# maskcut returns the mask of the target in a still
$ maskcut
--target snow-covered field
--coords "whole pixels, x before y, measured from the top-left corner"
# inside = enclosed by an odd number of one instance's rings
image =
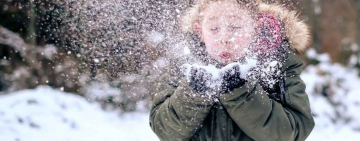
[[[82,97],[52,89],[46,86],[42,86],[32,90],[24,90],[0,97],[0,141],[146,141],[155,141],[159,139],[152,133],[148,120],[148,113],[129,113],[119,116],[119,113],[113,112],[103,111],[100,106],[94,103],[91,103]]]
[[[307,85],[307,92],[309,95],[310,102],[312,111],[314,115],[316,124],[311,136],[306,140],[311,141],[317,141],[321,140],[332,141],[340,141],[344,140],[349,141],[360,141],[360,86],[360,80],[358,76],[357,77],[357,72],[353,72],[352,70],[347,70],[337,65],[330,66],[332,65],[325,66],[321,65],[319,66],[309,66],[306,70],[301,76],[304,81]],[[328,83],[337,83],[335,84],[330,84],[333,88],[324,89],[335,95],[329,99],[319,94],[323,89],[327,87]],[[325,69],[332,72],[332,74],[337,74],[330,77],[326,75],[320,77],[318,74],[321,70]],[[337,80],[342,77],[341,81]]]
[[[0,96],[0,141],[146,141],[157,141],[158,139],[149,127],[148,116],[148,112],[143,112],[127,113],[119,116],[117,112],[106,111],[102,110],[98,104],[90,102],[82,97],[53,89],[47,86],[40,86],[33,90],[24,90]],[[309,95],[312,111],[314,115],[316,123],[315,128],[308,139],[308,141],[317,141],[321,140],[332,141],[360,141],[360,95],[360,79],[356,70],[349,67],[344,67],[337,64],[330,63],[326,56],[317,55],[322,63],[315,66],[308,66],[303,72],[301,76],[307,86],[306,90]],[[324,97],[325,93],[329,97]]]
[[[350,141],[360,141],[360,84],[359,71],[351,66],[355,64],[350,61],[349,66],[345,67],[336,63],[332,63],[330,57],[326,54],[318,54],[312,49],[308,51],[307,56],[310,58],[320,61],[319,65],[310,65],[302,72],[301,77],[307,85],[306,91],[309,96],[312,111],[314,115],[316,124],[314,130],[308,139],[311,141],[323,140],[332,141],[339,141],[343,140]],[[327,95],[327,98],[323,95]]]
[[[15,92],[11,94],[0,97],[0,141],[91,141],[156,141],[158,140],[149,127],[148,118],[148,113],[128,113],[120,116],[115,112],[103,111],[98,104],[88,102],[88,101],[82,97],[52,89],[46,86],[42,86],[32,90],[26,90]],[[353,141],[358,141],[360,138],[360,132],[353,130],[351,125],[342,123],[332,124],[330,117],[324,117],[327,113],[331,113],[331,109],[325,100],[320,98],[310,97],[312,100],[312,104],[314,112],[323,113],[325,114],[316,117],[316,127],[307,141],[319,141],[317,140],[338,141],[342,140]]]

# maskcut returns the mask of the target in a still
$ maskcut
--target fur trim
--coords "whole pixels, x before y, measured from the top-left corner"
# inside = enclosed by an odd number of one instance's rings
[[[311,42],[311,38],[310,31],[309,27],[307,26],[305,22],[299,19],[299,14],[295,11],[290,11],[279,5],[274,4],[270,4],[260,3],[259,6],[259,11],[262,12],[270,14],[274,16],[283,23],[285,31],[285,35],[286,37],[289,41],[292,48],[298,52],[304,52],[309,46]]]

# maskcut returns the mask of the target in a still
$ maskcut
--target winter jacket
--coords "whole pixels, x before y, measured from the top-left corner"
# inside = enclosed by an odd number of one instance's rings
[[[288,57],[281,71],[285,74],[285,99],[282,103],[274,100],[269,97],[267,92],[259,83],[247,82],[244,86],[235,89],[228,93],[221,94],[217,101],[203,97],[195,92],[189,85],[185,78],[178,81],[179,83],[174,84],[169,74],[165,74],[160,78],[153,97],[152,105],[150,115],[150,126],[160,140],[169,141],[183,140],[204,141],[232,141],[236,140],[243,141],[303,141],[308,137],[315,124],[312,116],[308,97],[305,91],[305,85],[300,77],[302,62],[296,52],[304,50],[308,43],[309,34],[305,24],[298,20],[295,13],[292,13],[275,5],[260,4],[260,10],[272,14],[284,22],[286,34],[287,38],[290,42],[288,50]],[[286,29],[291,27],[292,30]]]

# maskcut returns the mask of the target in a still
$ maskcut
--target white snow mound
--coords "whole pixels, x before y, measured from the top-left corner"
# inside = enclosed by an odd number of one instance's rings
[[[120,116],[118,112],[113,112],[103,111],[99,105],[95,103],[91,103],[82,97],[72,94],[62,92],[46,86],[40,86],[33,90],[24,90],[1,96],[0,97],[0,140],[3,141],[123,141],[158,140],[156,136],[150,129],[148,117],[149,113],[131,113]]]

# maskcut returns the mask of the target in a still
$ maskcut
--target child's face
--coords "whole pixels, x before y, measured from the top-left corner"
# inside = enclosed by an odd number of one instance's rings
[[[250,42],[251,42],[255,32],[255,23],[248,10],[239,6],[236,2],[232,1],[221,1],[219,2],[211,2],[206,8],[203,13],[204,18],[200,24],[196,23],[194,26],[196,31],[201,37],[201,38],[205,43],[207,51],[211,57],[223,63],[227,64],[235,61],[242,57],[244,53],[245,48],[249,46]]]

